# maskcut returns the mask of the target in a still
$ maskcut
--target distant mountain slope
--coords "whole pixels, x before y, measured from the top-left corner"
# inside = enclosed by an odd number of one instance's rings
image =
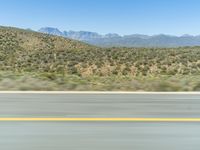
[[[53,35],[63,36],[63,34],[60,30],[59,32],[59,29],[55,28],[47,27],[43,28],[42,27],[39,31],[39,32],[44,33],[50,34]]]
[[[45,28],[40,28],[39,32],[51,34],[65,37],[78,40],[83,41],[90,44],[103,47],[172,47],[193,46],[200,46],[200,36],[191,36],[189,35],[177,36],[163,35],[165,34],[151,36],[145,35],[135,34],[131,35],[121,36],[117,34],[112,34],[110,33],[105,35],[101,35],[97,33],[93,32],[81,31],[77,32],[75,31],[71,31],[67,32],[67,31],[62,32],[55,28],[51,28],[47,27]]]
[[[45,27],[40,29],[39,28],[38,32],[45,33],[53,35],[61,36],[66,37],[73,39],[79,40],[82,41],[93,39],[103,38],[101,37],[103,36],[99,34],[94,32],[81,31],[75,32],[77,31],[67,31],[61,32],[59,29],[50,27]]]

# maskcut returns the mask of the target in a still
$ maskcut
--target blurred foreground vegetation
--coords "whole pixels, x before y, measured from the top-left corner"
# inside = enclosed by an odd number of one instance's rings
[[[200,76],[196,75],[188,75],[180,76],[182,75],[172,76],[150,76],[152,77],[146,76],[135,77],[129,76],[112,76],[102,77],[98,76],[82,77],[75,75],[66,75],[64,76],[60,74],[50,73],[26,73],[0,72],[0,90],[20,90],[25,91],[29,90],[38,91],[44,90],[47,91],[75,91],[73,90],[82,91],[140,91],[200,91]]]
[[[80,42],[56,36],[53,36],[14,28],[0,27],[0,90],[57,90],[61,91],[72,90],[77,90],[84,91],[88,90],[92,91],[96,90],[101,91],[200,91],[200,47],[166,48],[99,48]]]

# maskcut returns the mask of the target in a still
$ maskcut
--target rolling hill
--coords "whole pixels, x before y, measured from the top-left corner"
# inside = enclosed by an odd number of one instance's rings
[[[69,39],[59,36],[40,33],[32,31],[8,27],[0,27],[0,90],[128,90],[135,91],[139,90],[148,91],[189,91],[200,90],[200,83],[199,79],[200,75],[200,47],[161,48],[126,48],[122,47],[104,48],[95,47],[78,41]]]

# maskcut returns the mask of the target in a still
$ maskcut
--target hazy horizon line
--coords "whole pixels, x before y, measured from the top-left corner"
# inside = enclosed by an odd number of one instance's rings
[[[149,36],[149,37],[162,35],[176,37],[192,36],[195,37],[200,36],[200,32],[199,34],[191,34],[185,33],[181,34],[177,34],[163,33],[165,32],[152,34],[142,33],[134,33],[126,34],[122,34],[115,32],[102,33],[97,31],[82,30],[78,30],[68,29],[69,30],[63,29],[58,28],[60,27],[46,26],[42,27],[35,29],[37,28],[25,27],[16,26],[8,25],[0,25],[0,26],[5,27],[10,27],[22,29],[27,30],[31,30],[37,32],[41,29],[44,28],[50,28],[57,29],[61,32],[63,33],[64,32],[68,32],[72,31],[77,32],[87,32],[96,33],[100,35],[104,36],[108,34],[116,34],[122,37],[134,35],[140,35]]]

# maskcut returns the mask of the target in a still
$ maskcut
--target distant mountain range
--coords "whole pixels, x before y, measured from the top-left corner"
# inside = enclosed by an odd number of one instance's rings
[[[37,32],[45,33],[53,35],[62,36],[68,38],[77,40],[85,42],[94,45],[104,47],[172,47],[193,46],[200,46],[200,36],[185,35],[181,36],[174,36],[162,34],[158,35],[148,36],[150,35],[135,34],[122,36],[118,34],[114,33],[110,33],[105,35],[102,35],[95,32],[81,31],[63,31],[63,32],[56,28],[46,27],[42,28]]]

